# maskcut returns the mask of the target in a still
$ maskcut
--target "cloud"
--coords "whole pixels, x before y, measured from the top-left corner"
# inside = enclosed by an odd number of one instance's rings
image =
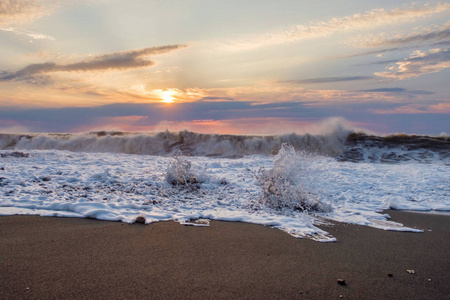
[[[325,83],[344,82],[348,81],[369,80],[375,78],[371,76],[348,76],[346,77],[331,77],[313,78],[309,79],[297,80],[281,81],[284,83],[289,83],[308,84],[320,84]]]
[[[450,21],[443,26],[437,29],[429,28],[423,29],[419,31],[414,32],[407,35],[398,35],[394,37],[390,37],[382,36],[375,37],[373,36],[365,37],[364,40],[358,43],[358,46],[367,47],[374,47],[389,46],[409,44],[416,44],[431,41],[449,42],[450,38]]]
[[[11,32],[18,35],[24,35],[36,40],[55,40],[55,38],[45,34],[33,32],[32,31],[20,29],[12,27],[0,27],[0,31]]]
[[[360,91],[364,92],[386,92],[401,93],[406,91],[407,90],[403,88],[399,88],[398,87],[394,88],[381,88],[375,89],[363,90]]]
[[[39,5],[37,1],[33,0],[2,0],[2,2],[0,2],[0,16],[4,17],[21,15],[36,11],[41,9],[41,5]]]
[[[80,72],[99,71],[122,70],[127,70],[147,67],[151,66],[155,63],[147,58],[147,56],[161,54],[176,50],[186,46],[184,45],[165,45],[167,46],[152,47],[141,49],[112,53],[94,57],[91,59],[68,64],[58,64],[53,62],[49,62],[37,64],[31,64],[20,70],[15,72],[9,72],[5,71],[0,74],[0,81],[21,80],[28,79],[36,75],[40,75],[48,73],[63,72]]]
[[[443,103],[439,103],[431,105],[417,104],[409,104],[396,107],[392,109],[379,109],[373,110],[374,113],[379,114],[450,114],[450,103],[445,102]]]
[[[0,3],[0,25],[4,26],[8,26],[12,24],[31,22],[38,18],[39,18],[48,13],[52,5],[48,5],[44,9],[43,1],[29,0],[2,0]]]
[[[376,54],[377,55],[381,55],[385,53],[390,52],[407,49],[406,48],[402,48],[396,47],[395,48],[381,49],[382,50],[369,51],[358,53],[347,55],[331,56],[328,58],[335,59],[344,59],[357,57]],[[361,65],[363,64],[359,64],[357,65]]]
[[[376,76],[394,79],[401,80],[417,77],[424,74],[439,72],[440,71],[450,67],[450,49],[442,49],[438,48],[436,49],[432,49],[428,51],[416,51],[411,54],[410,57],[398,62],[394,65],[386,68],[387,72],[379,72],[375,73]]]
[[[331,56],[327,58],[334,59],[344,59],[357,57],[369,55],[375,55],[378,57],[382,57],[384,53],[388,53],[391,52],[409,50],[417,47],[410,45],[409,46],[399,47],[395,47],[377,50],[372,51],[368,51],[347,55]],[[354,64],[356,66],[374,65],[381,64],[396,63],[398,60],[393,59],[391,60],[386,60],[367,63]],[[430,46],[435,47],[442,47],[449,46],[450,44],[450,40],[448,41],[443,41],[430,44]]]
[[[274,110],[269,107],[255,107],[252,102],[242,101],[218,101],[214,102],[204,101],[179,103],[175,106],[158,103],[121,103],[92,107],[78,107],[27,109],[8,108],[0,110],[0,120],[16,124],[40,124],[34,130],[49,131],[54,131],[56,127],[58,131],[72,131],[76,128],[96,127],[102,124],[121,124],[145,127],[157,125],[162,122],[191,122],[197,120],[220,120],[244,118],[287,117],[291,117],[295,115],[304,115],[308,109],[302,108],[303,104],[299,103],[293,104],[280,103],[277,105],[290,109]]]
[[[0,31],[9,32],[18,35],[27,36],[30,38],[37,40],[54,40],[54,38],[48,35],[34,32],[17,28],[12,25],[15,25],[25,23],[30,23],[43,16],[52,12],[57,6],[56,2],[52,1],[21,0],[20,0],[0,0]]]
[[[128,74],[136,79],[135,84],[126,83],[121,86],[120,82],[126,74],[112,74],[116,79],[117,84],[104,85],[101,81],[94,81],[98,77],[104,77],[94,73],[89,76],[85,73],[75,78],[66,79],[62,76],[48,75],[33,76],[22,80],[38,86],[23,90],[22,82],[7,82],[13,89],[0,91],[0,111],[2,107],[2,101],[13,102],[22,108],[36,106],[66,107],[74,105],[83,106],[89,106],[120,102],[154,104],[160,104],[167,98],[163,97],[168,94],[173,98],[172,109],[181,109],[187,103],[201,101],[203,108],[217,102],[221,103],[250,102],[252,109],[263,108],[265,104],[269,110],[288,110],[286,103],[291,103],[295,106],[301,103],[306,107],[349,104],[370,103],[382,102],[386,104],[403,102],[407,99],[416,98],[427,98],[430,92],[418,90],[407,90],[403,92],[399,90],[353,90],[333,89],[326,85],[321,85],[321,89],[306,88],[306,84],[300,84],[296,82],[260,81],[252,85],[232,87],[208,88],[187,88],[183,89],[168,87],[155,89],[152,82],[145,84],[146,79],[136,78],[134,73]],[[326,80],[315,80],[322,83]],[[384,87],[378,85],[374,87]],[[328,78],[328,82],[332,81]]]
[[[340,103],[355,103],[383,101],[385,103],[402,101],[406,98],[411,98],[411,95],[419,95],[420,91],[407,91],[401,93],[354,91],[335,89],[306,89],[303,84],[298,84],[294,81],[293,83],[287,82],[261,82],[255,85],[239,87],[215,88],[195,88],[185,89],[167,88],[163,90],[146,88],[145,85],[138,85],[123,89],[111,88],[102,88],[97,85],[92,84],[85,87],[75,86],[61,87],[66,95],[70,94],[82,96],[84,100],[91,95],[101,95],[102,99],[108,99],[107,101],[122,99],[126,99],[138,103],[161,103],[163,100],[162,93],[170,91],[173,96],[174,107],[180,107],[179,104],[184,103],[202,101],[202,105],[206,106],[213,102],[237,102],[246,101],[252,103],[253,108],[262,108],[264,104],[271,109],[286,109],[286,103],[292,103],[292,105],[296,105],[300,103],[310,106],[317,106]],[[422,95],[430,94],[425,91],[422,91]],[[61,101],[56,104],[61,107]],[[279,102],[284,105],[278,106]]]
[[[392,46],[389,48],[362,52],[348,55],[332,56],[329,58],[334,59],[341,59],[350,58],[368,55],[376,55],[380,57],[382,54],[395,51],[407,50],[416,47],[414,46],[421,43],[430,42],[428,46],[435,47],[444,47],[450,45],[450,22],[447,22],[446,24],[438,28],[434,27],[417,30],[414,32],[404,35],[397,34],[394,36],[388,36],[384,33],[377,36],[367,35],[349,40],[348,44],[358,47],[381,47]],[[394,61],[383,61],[379,62],[369,63],[371,64],[378,64],[391,63]],[[357,64],[360,65],[368,65],[366,64]],[[391,47],[393,46],[399,46],[397,47]]]
[[[429,95],[434,94],[433,92],[421,90],[408,90],[404,88],[396,87],[392,88],[380,88],[376,89],[360,90],[361,92],[376,93],[403,93],[417,95]]]
[[[331,103],[320,106],[316,106],[305,103],[286,102],[263,104],[247,101],[239,101],[204,101],[180,103],[175,105],[166,105],[159,103],[121,103],[92,107],[78,107],[27,109],[8,108],[0,110],[0,127],[25,126],[35,131],[46,132],[69,132],[112,129],[133,131],[138,130],[144,131],[161,130],[177,130],[190,129],[200,132],[223,133],[280,133],[301,132],[305,130],[302,126],[308,123],[338,116],[355,123],[366,124],[371,123],[374,130],[380,130],[379,126],[386,126],[386,133],[398,131],[416,131],[417,125],[426,126],[423,133],[449,131],[447,119],[450,107],[449,102],[431,104],[427,107],[414,104],[373,102],[343,103],[337,106]],[[419,112],[420,118],[416,117]]]
[[[222,45],[222,48],[230,50],[248,50],[264,46],[294,42],[310,38],[326,37],[335,33],[340,32],[371,29],[381,26],[385,26],[398,23],[412,22],[420,18],[428,17],[445,11],[450,8],[450,3],[439,3],[435,5],[427,4],[420,7],[412,6],[404,9],[396,8],[391,10],[379,9],[375,9],[359,14],[337,18],[333,18],[329,20],[305,25],[297,25],[285,31],[275,32],[261,35],[254,37],[248,37],[238,40],[232,41],[227,45]]]
[[[393,59],[389,60],[386,60],[373,62],[361,64],[355,64],[355,66],[359,66],[374,65],[383,65],[395,63],[399,61],[399,59]]]
[[[295,81],[281,82],[275,82],[265,81],[253,86],[221,88],[211,89],[198,89],[196,93],[204,97],[222,99],[233,99],[233,102],[238,101],[248,101],[252,102],[254,108],[261,107],[260,105],[265,105],[272,110],[281,109],[289,110],[287,102],[294,106],[300,103],[306,108],[333,105],[358,105],[364,103],[372,105],[375,103],[382,103],[385,107],[391,104],[402,103],[406,100],[426,98],[433,93],[425,90],[418,90],[402,89],[399,87],[382,87],[378,89],[364,90],[322,89],[307,89],[303,84],[299,84]],[[191,101],[196,101],[194,97]],[[278,106],[279,102],[283,105]],[[323,82],[322,79],[317,82]]]

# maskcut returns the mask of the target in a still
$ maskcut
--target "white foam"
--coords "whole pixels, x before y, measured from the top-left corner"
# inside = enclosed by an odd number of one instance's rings
[[[295,154],[291,153],[287,163],[292,162],[293,168],[277,168],[277,162],[286,158],[277,157],[274,166],[274,157],[253,155],[237,159],[198,157],[184,157],[191,165],[190,174],[203,179],[196,185],[173,185],[167,182],[166,177],[170,164],[175,161],[172,157],[103,153],[75,153],[66,151],[50,150],[43,151],[32,150],[29,157],[6,156],[0,159],[0,211],[0,215],[20,214],[65,217],[84,217],[132,223],[139,216],[143,217],[146,223],[169,220],[174,220],[183,224],[190,223],[196,219],[207,219],[245,222],[275,227],[285,231],[296,237],[306,237],[321,241],[334,241],[334,238],[316,226],[324,219],[373,227],[387,230],[406,231],[420,231],[388,220],[389,216],[381,212],[389,208],[426,211],[450,211],[450,176],[449,167],[441,164],[424,164],[413,162],[389,164],[339,162],[330,157]],[[274,207],[262,201],[264,195],[262,185],[257,175],[262,166],[266,170],[277,169],[277,175],[289,179],[291,184],[301,188],[293,191],[306,191],[332,207],[329,212],[311,211],[303,212],[294,210],[292,206]]]

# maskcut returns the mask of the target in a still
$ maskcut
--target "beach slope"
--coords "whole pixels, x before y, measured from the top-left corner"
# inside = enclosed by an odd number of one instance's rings
[[[7,299],[191,299],[198,298],[213,299],[380,299],[444,299],[450,295],[450,216],[388,211],[393,220],[411,227],[423,229],[423,233],[394,232],[353,225],[339,224],[321,227],[337,238],[337,243],[321,243],[306,239],[296,239],[282,231],[263,226],[242,223],[212,221],[210,227],[182,226],[173,222],[164,222],[146,225],[71,218],[58,218],[31,216],[0,216],[0,299]],[[344,279],[346,284],[339,284],[337,279]],[[414,269],[414,274],[406,272]]]

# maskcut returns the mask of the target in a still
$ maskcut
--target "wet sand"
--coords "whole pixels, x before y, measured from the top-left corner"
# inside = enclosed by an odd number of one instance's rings
[[[333,226],[320,226],[339,239],[337,243],[322,243],[304,239],[296,239],[279,230],[252,224],[212,221],[210,227],[191,227],[172,222],[166,222],[147,225],[110,222],[86,219],[58,218],[31,216],[0,216],[0,299],[199,299],[352,299],[447,299],[450,294],[450,216],[390,211],[391,218],[408,226],[424,229],[424,233],[393,232],[353,225],[337,224]],[[338,284],[337,279],[345,279],[345,285]],[[410,274],[406,270],[414,270],[415,274]]]

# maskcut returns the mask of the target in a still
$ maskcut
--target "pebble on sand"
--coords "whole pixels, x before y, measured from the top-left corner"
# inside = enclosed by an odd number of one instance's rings
[[[135,223],[139,223],[144,224],[146,223],[146,221],[145,217],[142,216],[138,216],[135,221]]]
[[[346,283],[344,279],[338,279],[337,282],[339,285],[346,285]]]

